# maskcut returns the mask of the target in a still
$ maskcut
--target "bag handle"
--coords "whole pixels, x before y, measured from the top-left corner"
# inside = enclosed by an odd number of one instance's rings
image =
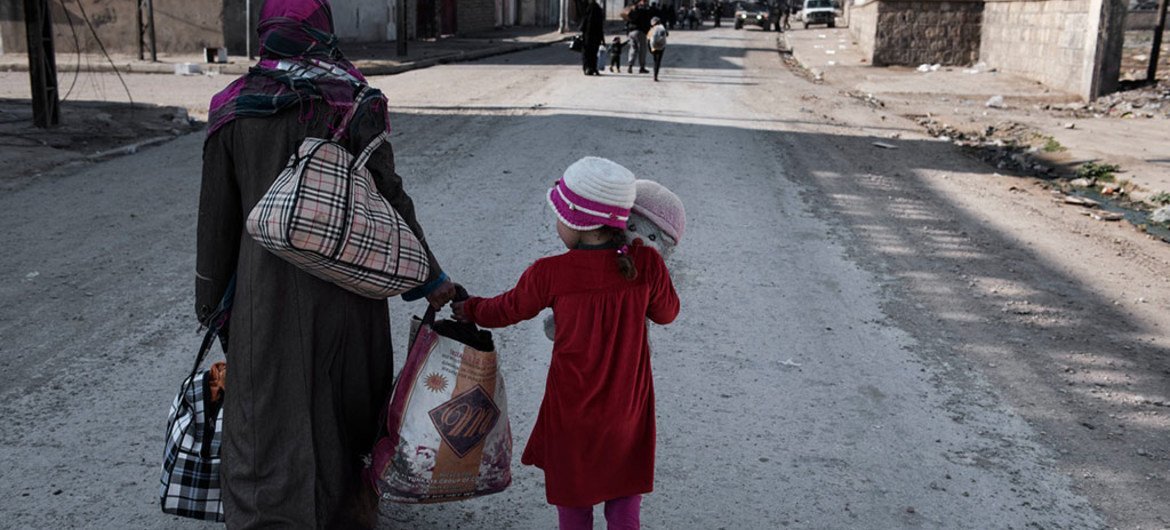
[[[356,96],[354,101],[331,138],[332,142],[338,142],[344,135],[357,110],[365,98],[366,94],[370,91],[369,85],[363,85]]]
[[[212,348],[215,339],[230,318],[236,286],[236,276],[233,275],[218,306],[209,319],[209,325],[188,378],[184,381],[191,382]]]

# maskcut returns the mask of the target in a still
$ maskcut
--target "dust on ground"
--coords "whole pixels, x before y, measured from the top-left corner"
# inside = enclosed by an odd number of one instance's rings
[[[4,177],[0,179],[0,189],[9,190],[22,186],[40,175],[60,169],[73,168],[115,156],[134,153],[139,149],[164,142],[196,130],[201,125],[190,118],[184,108],[102,101],[65,101],[60,106],[60,125],[47,128],[35,127],[30,100],[0,98],[0,166],[5,167]]]

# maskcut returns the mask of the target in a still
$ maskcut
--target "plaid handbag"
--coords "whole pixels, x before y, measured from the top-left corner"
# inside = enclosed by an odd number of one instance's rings
[[[425,249],[404,219],[378,191],[365,164],[376,149],[389,139],[388,131],[378,135],[355,157],[337,142],[370,88],[363,87],[332,139],[306,138],[289,160],[285,168],[248,216],[246,225],[248,233],[265,248],[309,273],[362,296],[378,299],[394,296],[424,283],[429,273],[429,262]]]
[[[224,329],[229,317],[235,282],[234,277],[219,307],[213,316],[189,376],[183,380],[170,410],[161,479],[160,502],[164,513],[190,518],[215,521],[224,521],[220,481],[220,449],[223,417],[222,398],[214,401],[211,397],[212,370],[222,374],[222,363],[218,363],[210,370],[199,370],[217,338]]]

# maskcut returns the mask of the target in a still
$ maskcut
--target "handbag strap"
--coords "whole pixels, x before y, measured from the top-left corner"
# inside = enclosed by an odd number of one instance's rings
[[[350,171],[356,171],[356,170],[364,167],[368,160],[377,149],[384,143],[388,142],[389,138],[389,134],[386,130],[381,133],[374,138],[373,138],[354,161]]]
[[[334,132],[331,139],[334,142],[338,142],[346,132],[350,123],[355,115],[357,110],[361,105],[367,94],[371,90],[369,85],[363,85],[356,96],[353,103]]]

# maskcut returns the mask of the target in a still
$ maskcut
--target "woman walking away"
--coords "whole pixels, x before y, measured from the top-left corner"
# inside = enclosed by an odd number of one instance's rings
[[[649,44],[654,63],[653,76],[655,82],[657,82],[663,54],[666,46],[668,31],[659,18],[655,17],[652,21],[652,27],[649,34]]]
[[[593,505],[604,502],[608,528],[639,529],[641,495],[653,490],[655,443],[655,408],[646,319],[663,325],[672,322],[679,312],[679,301],[661,256],[649,247],[627,244],[624,232],[635,197],[635,178],[629,170],[608,160],[588,156],[571,165],[547,195],[557,219],[557,231],[568,252],[538,260],[524,272],[514,289],[492,299],[474,298],[454,304],[456,317],[487,327],[508,326],[537,316],[544,308],[552,307],[556,330],[545,395],[521,462],[544,470],[547,502],[558,507],[561,530],[592,529]]]
[[[212,99],[205,147],[197,232],[196,310],[204,323],[235,276],[236,288],[227,349],[227,373],[221,472],[227,528],[372,528],[377,522],[377,499],[360,478],[362,459],[376,438],[377,417],[391,388],[392,358],[386,301],[359,296],[308,274],[266,250],[244,232],[244,219],[271,185],[305,137],[328,138],[341,131],[341,144],[355,154],[388,129],[386,97],[372,88],[361,101],[354,101],[367,82],[338,49],[329,5],[323,0],[266,0],[259,21],[260,63]],[[379,190],[427,247],[413,204],[394,169],[393,149],[384,143],[367,163]],[[406,294],[411,298],[424,296],[441,307],[455,292],[428,248],[429,283]]]
[[[585,75],[600,75],[598,63],[599,55],[599,49],[603,43],[605,18],[603,10],[597,0],[591,0],[585,10],[583,19],[580,27],[584,43],[583,56],[583,68]]]

